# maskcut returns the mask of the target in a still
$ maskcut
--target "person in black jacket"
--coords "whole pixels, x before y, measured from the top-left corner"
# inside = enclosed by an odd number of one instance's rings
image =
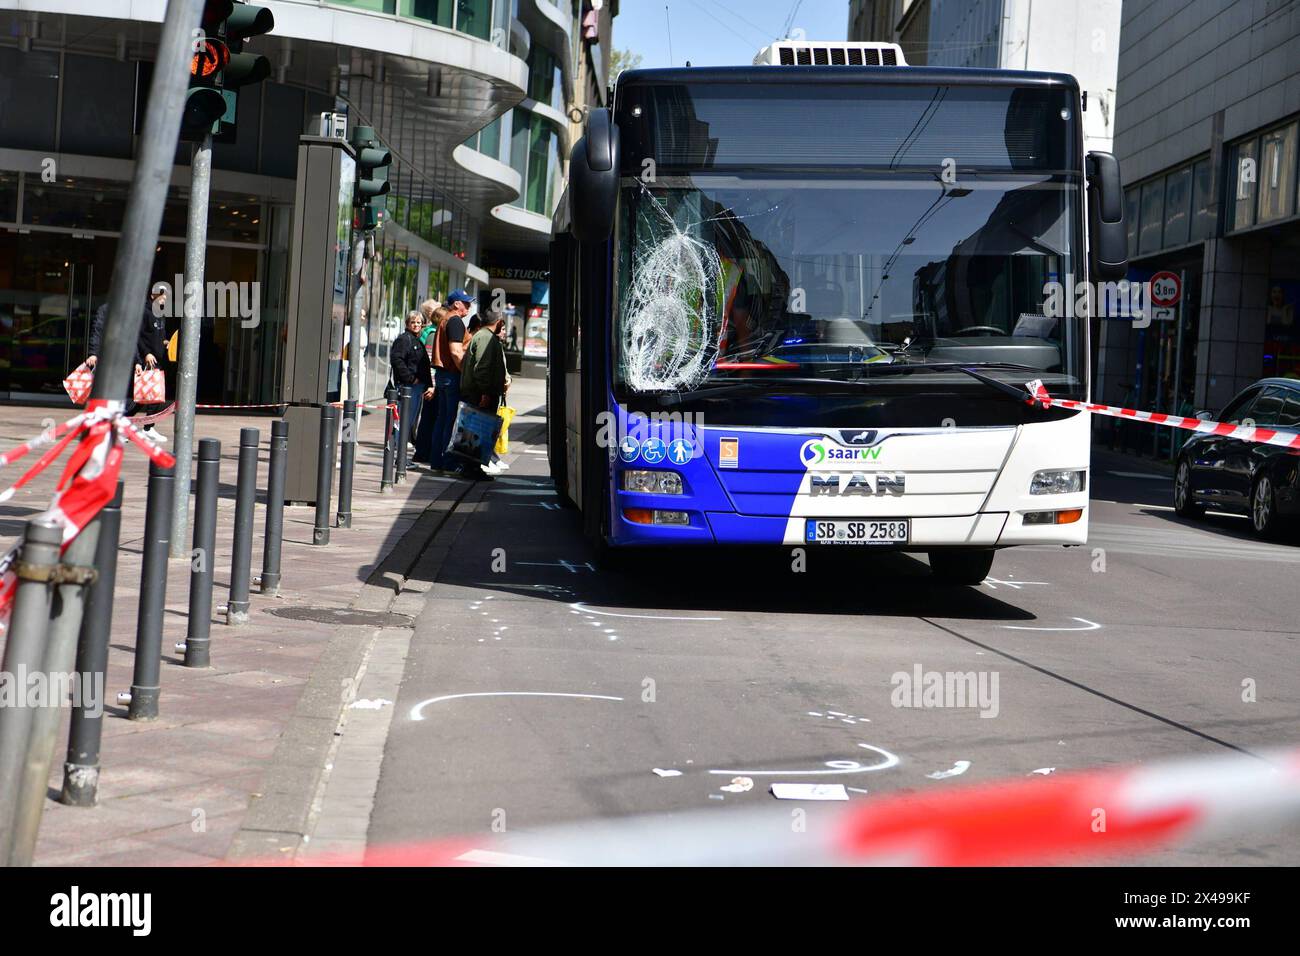
[[[136,334],[135,367],[152,369],[158,367],[160,355],[165,352],[165,318],[168,294],[166,285],[160,284],[151,291],[140,318]],[[96,365],[103,343],[103,336],[108,307],[106,302],[96,312],[92,320],[86,364],[93,369]],[[133,415],[139,407],[133,400],[134,384],[133,379],[127,390],[126,415]],[[168,439],[149,424],[143,430],[152,440],[164,442]],[[159,409],[163,406],[150,405],[145,408],[146,412]]]
[[[390,364],[393,378],[400,394],[399,415],[409,416],[408,434],[414,438],[422,404],[434,394],[432,374],[429,356],[419,337],[423,324],[423,316],[417,311],[412,311],[407,316],[406,329],[393,343],[390,349]]]

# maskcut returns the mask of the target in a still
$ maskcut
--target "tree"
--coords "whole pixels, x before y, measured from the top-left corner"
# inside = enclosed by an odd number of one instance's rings
[[[642,56],[629,50],[613,49],[610,58],[610,76],[616,78],[621,71],[627,69],[636,69],[642,63]]]

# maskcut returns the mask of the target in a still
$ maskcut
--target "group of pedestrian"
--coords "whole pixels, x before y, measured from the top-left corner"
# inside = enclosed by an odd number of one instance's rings
[[[446,453],[461,400],[495,415],[503,400],[508,386],[503,340],[505,317],[494,310],[484,318],[470,312],[475,300],[463,289],[455,289],[447,297],[445,308],[430,299],[408,315],[405,330],[390,347],[390,362],[393,378],[404,400],[401,407],[410,410],[414,449],[413,462],[445,476],[487,481],[508,466],[496,456],[487,466],[457,461]]]

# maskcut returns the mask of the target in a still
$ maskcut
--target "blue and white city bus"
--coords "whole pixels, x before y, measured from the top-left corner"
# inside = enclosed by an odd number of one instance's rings
[[[1087,540],[1088,415],[1028,405],[1025,383],[1039,378],[1054,397],[1087,399],[1089,386],[1089,318],[1050,302],[1050,290],[1123,276],[1127,257],[1118,167],[1110,154],[1083,153],[1082,97],[1075,78],[1062,74],[910,67],[893,44],[782,42],[763,51],[750,67],[636,70],[619,75],[610,110],[595,109],[571,155],[569,187],[556,212],[552,247],[548,409],[551,470],[561,497],[581,510],[586,533],[602,559],[644,547],[861,545],[927,553],[933,572],[952,583],[978,583],[988,574],[995,549],[1018,544],[1080,545]]]

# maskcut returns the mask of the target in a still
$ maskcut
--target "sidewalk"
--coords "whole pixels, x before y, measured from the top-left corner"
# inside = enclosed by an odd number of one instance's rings
[[[384,416],[377,413],[363,417],[354,486],[352,529],[332,528],[329,546],[311,545],[314,508],[285,508],[281,593],[275,598],[262,598],[253,586],[249,624],[234,628],[214,614],[210,669],[187,669],[173,645],[186,637],[190,560],[173,560],[169,566],[159,720],[131,722],[115,696],[131,686],[144,520],[147,459],[128,449],[123,470],[125,493],[105,705],[98,807],[76,808],[58,804],[68,723],[61,729],[36,855],[37,865],[202,865],[227,858],[236,837],[255,843],[262,828],[270,846],[305,830],[306,816],[345,702],[350,700],[367,643],[379,628],[410,623],[390,611],[404,578],[449,507],[472,488],[470,484],[414,471],[389,494],[379,495]],[[195,437],[216,437],[223,443],[213,606],[224,603],[228,594],[239,429],[253,425],[262,431],[258,487],[265,489],[271,417],[199,416]],[[62,469],[62,460],[0,508],[0,540],[7,549],[20,534],[24,519],[45,509]],[[0,406],[0,449],[38,435],[49,419],[61,421],[71,414],[48,408]],[[520,381],[512,393],[512,403],[524,414],[544,400],[544,381]],[[254,521],[253,572],[261,572],[264,510],[261,493]],[[9,487],[32,458],[4,470],[0,487]],[[159,427],[170,438],[169,420]],[[284,734],[292,722],[298,736]]]

